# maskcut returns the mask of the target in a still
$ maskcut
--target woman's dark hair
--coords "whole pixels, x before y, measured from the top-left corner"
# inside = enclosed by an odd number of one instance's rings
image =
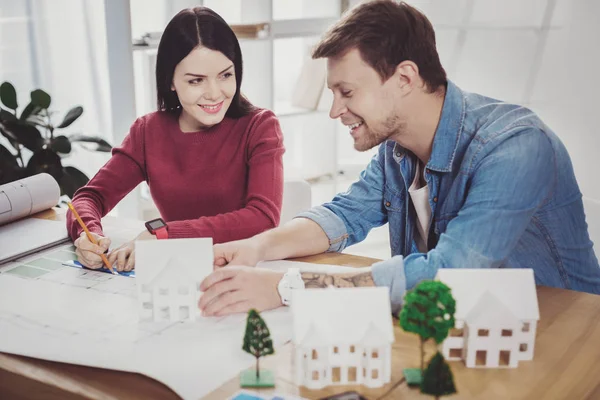
[[[171,90],[175,68],[194,48],[201,46],[220,52],[233,62],[236,80],[236,92],[226,113],[226,117],[239,118],[256,109],[240,92],[243,68],[241,49],[238,41],[234,33],[227,23],[217,13],[206,7],[196,7],[182,10],[169,22],[163,33],[158,47],[156,67],[157,101],[158,110],[180,114],[181,104],[175,91]]]

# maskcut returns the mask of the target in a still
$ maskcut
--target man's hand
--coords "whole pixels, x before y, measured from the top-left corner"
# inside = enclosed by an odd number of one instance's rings
[[[246,312],[252,308],[261,311],[277,308],[283,304],[277,290],[277,286],[284,273],[259,268],[236,266],[229,266],[225,268],[218,268],[201,283],[200,289],[203,293],[199,301],[198,305],[205,316],[221,316],[236,313]]]
[[[76,248],[76,254],[80,263],[85,266],[92,269],[97,269],[102,268],[103,264],[101,256],[110,246],[111,240],[107,237],[103,237],[95,233],[90,233],[95,239],[98,245],[93,244],[88,238],[85,232],[81,232],[80,237],[75,240],[74,245]]]
[[[259,243],[256,239],[252,238],[213,245],[214,261],[214,270],[230,264],[233,265],[244,265],[254,267],[259,262],[263,260]]]
[[[108,260],[118,272],[125,271],[131,271],[135,266],[135,240],[156,240],[156,237],[147,231],[142,231],[134,240],[130,241],[111,251],[108,255]]]

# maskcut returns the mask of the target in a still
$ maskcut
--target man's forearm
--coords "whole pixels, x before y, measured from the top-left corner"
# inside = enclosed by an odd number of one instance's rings
[[[330,247],[328,237],[320,226],[312,220],[305,218],[296,218],[280,227],[268,231],[256,236],[251,240],[257,240],[261,249],[262,257],[264,261],[306,256],[323,253]]]
[[[360,287],[375,286],[375,284],[369,267],[364,272],[337,274],[315,273],[307,272],[301,273],[306,288],[325,288],[330,286],[339,287]]]

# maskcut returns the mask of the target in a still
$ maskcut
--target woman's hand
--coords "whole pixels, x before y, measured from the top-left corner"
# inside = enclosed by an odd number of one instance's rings
[[[92,232],[91,234],[95,239],[97,241],[98,245],[91,242],[88,238],[85,232],[81,232],[80,237],[75,240],[74,244],[76,248],[76,254],[80,263],[85,266],[92,269],[98,269],[103,267],[103,263],[101,255],[107,251],[110,246],[111,241],[108,237],[104,237]]]
[[[147,231],[144,231],[133,240],[126,243],[111,251],[108,255],[108,260],[118,272],[134,270],[135,265],[135,240],[154,240],[157,238]]]

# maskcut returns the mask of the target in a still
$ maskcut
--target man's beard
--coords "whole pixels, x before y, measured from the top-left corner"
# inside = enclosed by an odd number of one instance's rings
[[[364,135],[357,141],[355,141],[354,146],[357,151],[364,152],[369,150],[377,146],[387,140],[392,136],[404,132],[406,124],[400,121],[400,119],[396,116],[389,116],[384,123],[381,130],[373,130],[367,126],[366,127]]]

